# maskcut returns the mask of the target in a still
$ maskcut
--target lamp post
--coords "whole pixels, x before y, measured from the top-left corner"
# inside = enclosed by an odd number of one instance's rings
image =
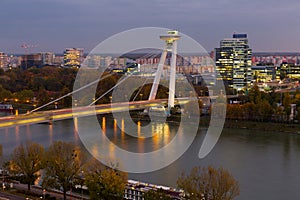
[[[80,183],[81,187],[81,200],[83,200],[83,181],[84,183],[83,178],[84,171],[82,169],[81,174],[81,185]]]
[[[5,186],[5,181],[4,183],[5,179],[5,175],[4,177],[5,170],[2,170],[2,187],[4,192]]]

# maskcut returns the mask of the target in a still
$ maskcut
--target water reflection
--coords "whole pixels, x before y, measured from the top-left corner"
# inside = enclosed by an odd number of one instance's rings
[[[19,130],[19,126],[16,126],[15,129],[15,136],[17,144],[20,145],[20,138],[19,133],[20,135]]]
[[[299,187],[300,179],[299,169],[300,167],[300,134],[279,133],[237,129],[226,129],[224,130],[218,143],[209,156],[200,161],[197,156],[202,142],[204,130],[200,129],[194,143],[182,157],[174,163],[164,169],[151,173],[142,174],[138,175],[130,173],[129,178],[165,185],[176,186],[177,176],[183,171],[188,171],[195,166],[205,166],[209,165],[222,166],[230,171],[239,180],[241,187],[241,195],[238,199],[297,199],[300,195]],[[104,116],[99,121],[105,133],[103,136],[107,137],[118,146],[133,152],[147,152],[154,151],[168,144],[174,137],[177,133],[180,138],[179,142],[183,143],[189,134],[188,129],[183,129],[175,123],[156,122],[148,131],[155,135],[151,138],[143,138],[144,133],[140,129],[144,121],[138,121],[136,130],[138,137],[133,137],[126,134],[124,119],[116,120],[109,116]],[[75,117],[74,121],[70,120],[55,122],[52,125],[40,124],[0,129],[0,143],[3,147],[3,153],[6,158],[11,154],[16,146],[29,140],[40,143],[47,148],[54,141],[61,140],[67,142],[73,142],[80,144],[78,133],[78,122]],[[99,143],[91,147],[92,154],[100,156],[115,156],[115,148],[112,144],[110,155],[102,155],[98,150]],[[160,157],[154,162],[161,162]],[[87,126],[86,132],[88,133],[89,127]]]

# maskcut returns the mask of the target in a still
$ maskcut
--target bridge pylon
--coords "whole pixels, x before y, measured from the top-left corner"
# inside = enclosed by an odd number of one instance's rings
[[[157,93],[158,88],[164,65],[168,51],[172,53],[171,57],[170,74],[169,87],[168,108],[167,113],[170,114],[171,108],[175,107],[174,106],[175,98],[175,93],[176,73],[176,68],[177,48],[177,42],[181,37],[176,30],[172,30],[167,33],[169,34],[160,36],[160,39],[165,41],[165,45],[162,53],[154,81],[151,90],[149,97],[149,100],[154,100]]]

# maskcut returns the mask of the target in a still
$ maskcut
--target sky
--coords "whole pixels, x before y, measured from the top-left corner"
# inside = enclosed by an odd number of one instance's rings
[[[300,52],[300,0],[294,0],[178,0],[60,0],[0,0],[0,52],[11,53],[24,53],[24,49],[20,48],[22,44],[31,44],[37,46],[28,50],[32,52],[47,51],[62,53],[66,47],[81,47],[87,53],[103,40],[117,33],[134,28],[147,27],[161,27],[175,29],[191,37],[201,44],[208,52],[219,46],[220,39],[231,37],[233,32],[242,32],[248,34],[250,46],[254,52]]]

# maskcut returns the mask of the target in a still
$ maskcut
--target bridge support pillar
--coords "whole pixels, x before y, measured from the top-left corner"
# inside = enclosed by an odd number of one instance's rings
[[[176,74],[176,68],[177,48],[177,42],[180,38],[177,31],[171,30],[173,31],[168,31],[168,35],[166,35],[160,36],[160,39],[164,40],[166,44],[165,45],[163,52],[162,52],[156,75],[152,86],[149,98],[149,100],[151,100],[155,99],[163,69],[167,54],[167,52],[171,52],[172,54],[171,58],[170,73],[169,86],[168,107],[167,113],[168,115],[171,113],[171,109],[174,107],[175,95]]]

